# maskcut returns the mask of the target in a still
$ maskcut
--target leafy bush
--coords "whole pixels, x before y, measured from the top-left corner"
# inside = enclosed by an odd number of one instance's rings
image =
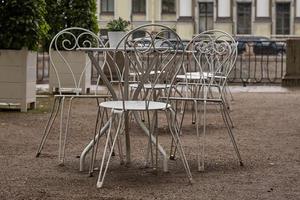
[[[96,14],[96,0],[59,0],[61,1],[53,0],[46,0],[47,8],[46,6],[47,11],[46,20],[51,27],[46,38],[44,42],[44,49],[48,49],[50,43],[53,37],[60,31],[66,28],[73,27],[78,27],[87,29],[97,34],[99,30],[98,25]],[[62,49],[61,47],[58,48]]]
[[[50,27],[48,33],[43,39],[42,44],[44,51],[48,51],[48,48],[52,39],[55,35],[57,33],[65,27],[64,23],[63,8],[61,4],[61,1],[53,0],[45,0],[46,4],[46,11],[45,19],[49,25]]]
[[[0,3],[0,49],[14,49],[18,50],[26,47],[30,50],[37,50],[39,41],[46,36],[49,27],[44,18],[46,11],[46,7],[45,0],[1,0]]]
[[[120,17],[117,19],[115,19],[108,22],[107,27],[108,31],[126,31],[127,28],[130,24],[130,22],[125,20]]]
[[[64,22],[65,28],[70,27],[79,27],[87,29],[97,34],[99,30],[98,25],[96,14],[96,0],[60,0],[64,3],[63,4]]]

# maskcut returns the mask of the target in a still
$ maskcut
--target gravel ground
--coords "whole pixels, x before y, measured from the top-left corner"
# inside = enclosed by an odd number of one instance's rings
[[[71,123],[69,139],[67,147],[65,165],[59,167],[57,153],[58,145],[58,121],[56,122],[52,132],[40,157],[35,159],[35,155],[41,136],[43,127],[47,120],[49,104],[49,98],[38,98],[38,109],[25,113],[4,110],[0,111],[0,200],[15,199],[111,199],[228,199],[269,199],[273,200],[292,199],[300,199],[300,90],[290,92],[278,93],[235,93],[232,105],[231,115],[235,125],[234,131],[245,166],[240,167],[220,115],[213,106],[209,106],[208,126],[206,152],[206,167],[205,172],[197,172],[196,156],[197,150],[196,128],[191,122],[191,117],[187,116],[184,126],[182,140],[194,180],[193,186],[188,183],[183,166],[179,158],[174,161],[169,161],[170,173],[163,173],[161,163],[156,174],[151,168],[144,168],[144,157],[148,139],[134,123],[131,128],[132,162],[130,166],[120,165],[118,156],[113,157],[103,188],[96,189],[97,171],[93,177],[89,177],[87,171],[79,172],[79,160],[78,156],[88,141],[92,138],[96,112],[96,103],[92,99],[88,102],[79,100],[74,101],[73,117]],[[170,144],[170,138],[166,130],[166,124],[164,116],[160,114],[159,138],[160,142],[168,151]],[[99,166],[99,157],[98,153],[97,165]]]

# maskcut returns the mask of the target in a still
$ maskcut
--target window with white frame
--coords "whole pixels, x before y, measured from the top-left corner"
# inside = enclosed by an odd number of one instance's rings
[[[251,24],[252,8],[251,3],[247,3],[249,2],[245,3],[237,3],[237,34],[251,34]]]
[[[176,11],[176,0],[162,0],[162,14],[169,13],[175,13]]]
[[[213,3],[211,2],[199,2],[199,33],[203,32],[204,31],[213,29]]]
[[[101,13],[114,13],[114,0],[100,0],[100,5]]]
[[[287,3],[276,3],[276,34],[286,35],[290,34],[290,4],[289,2]]]
[[[145,13],[146,11],[146,0],[132,0],[132,13]]]

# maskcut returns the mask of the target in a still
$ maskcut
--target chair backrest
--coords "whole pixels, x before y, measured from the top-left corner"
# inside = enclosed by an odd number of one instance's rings
[[[155,24],[148,24],[136,28],[125,35],[119,43],[115,50],[114,59],[113,71],[117,72],[117,77],[119,85],[119,99],[124,100],[143,100],[146,102],[150,100],[156,100],[160,94],[166,92],[169,88],[173,78],[182,62],[183,54],[183,46],[180,37],[170,28],[166,26]],[[138,33],[144,37],[136,38],[132,37]],[[120,59],[120,54],[121,52],[122,59]]]
[[[50,89],[55,88],[57,93],[61,94],[66,93],[71,93],[76,94],[85,93],[85,85],[90,85],[91,69],[91,64],[90,60],[84,52],[80,51],[76,51],[77,48],[84,47],[104,47],[103,43],[96,34],[89,30],[83,28],[77,27],[71,27],[63,30],[56,34],[52,40],[49,47],[49,55],[52,74],[55,74],[55,80],[53,76],[49,78],[52,79],[53,87],[51,82],[50,85]]]
[[[199,80],[193,79],[194,82],[202,85],[213,86],[220,86],[221,89],[223,89],[226,83],[227,79],[235,64],[237,57],[237,43],[232,36],[227,33],[223,31],[215,30],[210,30],[201,33],[193,38],[186,47],[185,51],[185,55],[189,63],[185,65],[184,70],[187,77],[185,78],[194,77],[199,77]]]

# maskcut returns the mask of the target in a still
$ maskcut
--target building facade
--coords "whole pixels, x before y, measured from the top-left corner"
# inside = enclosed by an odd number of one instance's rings
[[[100,29],[105,30],[107,22],[113,18],[121,17],[130,21],[133,27],[148,23],[160,23],[176,29],[177,33],[184,39],[190,39],[194,35],[206,30],[213,29],[218,29],[223,30],[234,35],[257,35],[278,38],[296,36],[300,36],[300,0],[97,0],[97,6]]]

